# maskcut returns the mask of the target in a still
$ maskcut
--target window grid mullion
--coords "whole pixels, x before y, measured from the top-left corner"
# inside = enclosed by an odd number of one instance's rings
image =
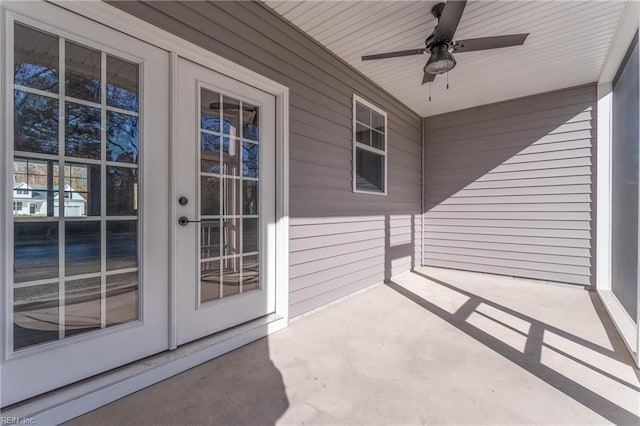
[[[106,214],[106,208],[107,204],[106,199],[106,150],[107,146],[106,133],[106,91],[107,69],[106,71],[107,56],[105,52],[101,52],[101,130],[100,134],[101,158],[100,174],[101,178],[100,185],[100,244],[101,248],[100,263],[100,322],[100,329],[106,328],[106,317],[107,309],[106,305],[107,285],[106,271],[107,267],[106,254],[107,227]]]
[[[65,161],[64,157],[65,149],[65,127],[66,117],[65,100],[66,82],[65,78],[66,70],[65,39],[61,36],[58,40],[59,46],[59,99],[58,122],[58,136],[59,140],[58,153],[58,234],[59,286],[58,328],[59,340],[65,339],[65,259],[66,229],[64,221],[64,201]],[[51,199],[55,201],[55,190]],[[55,203],[53,207],[55,210]]]

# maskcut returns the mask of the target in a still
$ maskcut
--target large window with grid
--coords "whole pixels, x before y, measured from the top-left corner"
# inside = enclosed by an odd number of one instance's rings
[[[137,320],[139,316],[139,217],[138,213],[139,125],[139,64],[82,44],[16,22],[15,27],[14,74],[13,217],[13,349],[18,350]]]
[[[354,94],[353,101],[353,191],[358,192],[386,195],[387,191],[387,117],[386,112]]]

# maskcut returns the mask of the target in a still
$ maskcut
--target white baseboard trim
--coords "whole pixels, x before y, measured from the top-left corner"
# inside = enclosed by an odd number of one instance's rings
[[[46,394],[2,410],[2,418],[12,418],[33,419],[34,425],[56,425],[74,418],[210,360],[287,327],[287,320],[272,314],[185,345],[173,351],[167,351]]]
[[[638,344],[637,339],[638,331],[637,326],[628,314],[612,291],[608,290],[597,290],[597,293],[611,319],[622,338],[637,367],[640,367],[640,359],[638,356]]]

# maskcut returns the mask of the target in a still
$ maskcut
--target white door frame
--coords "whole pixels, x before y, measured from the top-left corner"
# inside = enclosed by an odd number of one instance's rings
[[[276,250],[276,282],[275,321],[259,325],[248,331],[243,331],[248,327],[240,327],[233,338],[200,351],[195,347],[190,355],[182,356],[182,360],[165,368],[155,367],[144,380],[137,380],[136,376],[113,378],[119,389],[126,389],[126,393],[130,393],[205,361],[207,357],[216,356],[264,336],[287,325],[289,316],[289,304],[288,300],[289,284],[288,258],[289,248],[288,222],[289,198],[289,89],[285,86],[230,61],[101,1],[75,2],[48,0],[53,4],[165,50],[170,54],[170,77],[168,83],[170,90],[170,158],[174,161],[177,135],[176,86],[177,56],[185,58],[274,95],[276,99],[276,217],[275,228]],[[105,387],[99,380],[94,384],[90,381],[81,385],[76,390],[67,388],[59,392],[54,392],[34,402],[20,406],[15,413],[36,410],[40,416],[55,412],[59,419],[69,419],[125,395],[113,393],[113,387]],[[175,324],[176,316],[175,294],[177,290],[174,269],[169,273],[170,289],[170,299],[173,303],[169,309],[169,346],[172,350],[176,346]],[[175,172],[170,178],[170,192],[167,208],[171,218],[175,217],[176,210]],[[27,11],[38,6],[31,2],[9,4],[0,0],[0,13],[4,14],[5,6]],[[174,263],[175,228],[170,220],[168,244],[170,249],[170,264]],[[5,259],[8,248],[4,244],[0,246],[0,256]],[[6,241],[6,229],[0,226],[0,241]],[[10,218],[5,217],[7,212],[0,212],[0,221],[5,224]],[[91,400],[90,404],[81,404],[82,400]],[[0,22],[0,31],[5,30]],[[75,396],[66,398],[67,393]]]
[[[613,81],[640,23],[640,5],[633,0],[627,3],[599,77],[597,89],[597,174],[596,227],[596,289],[601,300],[638,367],[640,366],[640,287],[638,293],[638,314],[636,318],[631,318],[611,289],[612,213],[612,111]],[[640,269],[638,275],[640,283]]]
[[[276,96],[276,259],[276,303],[275,314],[287,323],[289,316],[289,129],[289,88],[283,85],[177,36],[101,1],[75,2],[60,0],[46,0],[55,4],[171,52],[171,144],[170,159],[175,159],[177,132],[176,92],[177,88],[177,60],[179,56],[236,79]],[[171,218],[176,216],[176,178],[174,174],[170,177],[171,203],[168,207]],[[172,270],[170,278],[171,300],[175,300],[177,290],[176,283],[175,270]],[[170,329],[170,345],[172,349],[177,347],[175,331]],[[170,308],[170,323],[174,325],[176,316],[175,302]],[[175,241],[175,229],[171,229],[170,242]],[[170,252],[171,263],[175,265],[175,253]]]

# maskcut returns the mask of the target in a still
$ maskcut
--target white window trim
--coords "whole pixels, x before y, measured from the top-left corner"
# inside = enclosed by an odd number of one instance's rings
[[[640,5],[636,2],[627,2],[625,9],[600,74],[597,90],[597,175],[596,226],[596,289],[601,301],[612,320],[637,366],[640,368],[640,309],[636,318],[631,318],[613,293],[611,285],[612,215],[612,188],[612,112],[613,80],[639,26],[640,20]],[[640,291],[639,290],[637,304],[640,308]]]
[[[355,193],[373,195],[386,196],[388,193],[388,123],[387,112],[361,97],[353,93],[352,110],[352,191]],[[384,191],[369,191],[357,189],[356,182],[356,148],[369,151],[384,157]],[[385,131],[384,138],[384,151],[356,141],[356,103],[360,103],[384,116]]]

